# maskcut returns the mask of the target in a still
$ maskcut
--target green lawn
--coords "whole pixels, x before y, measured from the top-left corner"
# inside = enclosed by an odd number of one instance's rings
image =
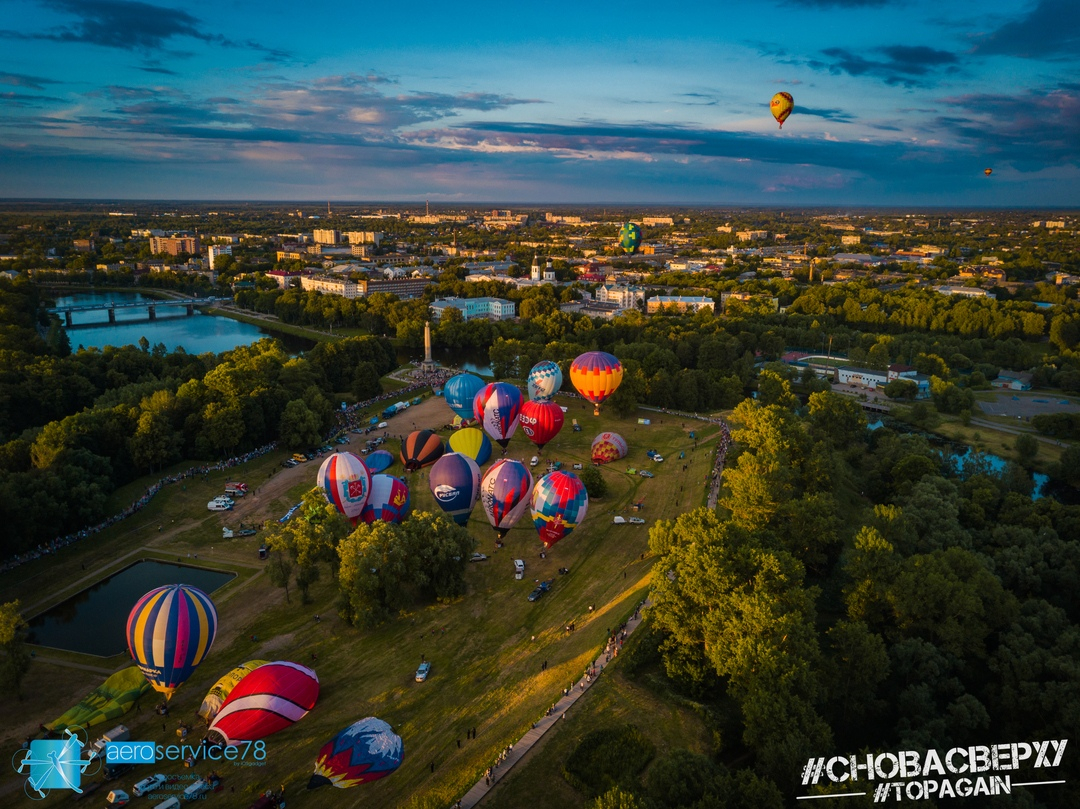
[[[540,546],[527,515],[507,536],[505,549],[494,550],[494,534],[478,506],[467,526],[489,561],[468,565],[468,594],[452,603],[425,605],[373,631],[354,630],[335,617],[336,589],[328,570],[312,589],[312,604],[301,605],[294,591],[291,603],[261,575],[238,580],[215,595],[221,621],[217,640],[209,657],[171,700],[170,735],[179,717],[191,719],[208,687],[231,667],[250,659],[288,659],[314,666],[322,683],[319,703],[306,719],[267,740],[268,757],[263,767],[220,767],[230,793],[209,798],[222,807],[243,806],[265,788],[285,783],[290,806],[446,807],[467,790],[505,745],[516,740],[598,652],[609,628],[621,624],[647,593],[652,560],[647,555],[647,526],[611,525],[612,514],[631,515],[630,502],[644,499],[642,515],[650,523],[700,505],[711,460],[709,442],[694,452],[686,433],[695,429],[701,443],[718,432],[711,425],[650,412],[651,427],[605,414],[597,419],[579,399],[566,399],[567,421],[561,435],[544,450],[544,459],[587,463],[591,439],[603,429],[615,429],[629,440],[631,455],[602,469],[611,493],[592,503],[585,523],[540,560]],[[150,545],[167,554],[199,553],[201,563],[223,562],[241,568],[252,564],[259,537],[221,542],[219,516],[206,512],[205,503],[229,478],[259,483],[286,454],[282,451],[252,462],[247,467],[168,487],[143,511],[93,539],[0,578],[0,599],[39,600],[115,558]],[[338,730],[369,714],[388,720],[404,738],[405,762],[395,775],[358,789],[336,792],[304,790],[318,748]],[[59,714],[103,679],[101,675],[38,661],[27,679],[26,693],[0,734],[9,747],[38,724]],[[126,719],[136,739],[172,740],[146,706]],[[649,711],[670,738],[679,738],[690,720],[657,702]],[[276,515],[294,503],[314,481],[316,465],[304,466],[311,473],[268,507]],[[411,476],[413,509],[432,510],[426,470]],[[551,593],[535,604],[525,600],[536,579],[555,579]],[[519,431],[511,442],[508,457],[529,458],[536,451]],[[411,677],[422,655],[434,663],[431,678],[421,685]],[[604,706],[606,684],[574,709],[582,717],[593,700]],[[119,504],[137,497],[146,484],[136,483],[115,495]],[[0,779],[0,799],[19,784],[11,772]],[[526,579],[513,580],[511,559],[527,561]],[[177,536],[159,545],[157,527],[178,527]],[[628,465],[655,471],[654,480],[625,474]],[[646,459],[646,450],[655,449],[668,459],[659,465]],[[449,421],[449,410],[441,406],[432,421]],[[465,730],[476,726],[477,740],[465,740]],[[569,419],[577,417],[584,430],[574,433]],[[575,620],[578,630],[567,635],[562,627]],[[126,778],[119,785],[126,788],[137,778]]]

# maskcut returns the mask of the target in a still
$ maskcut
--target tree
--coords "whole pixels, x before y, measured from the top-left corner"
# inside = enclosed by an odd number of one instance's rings
[[[834,447],[842,447],[861,443],[865,436],[866,419],[862,408],[856,400],[829,392],[818,392],[810,395],[808,402],[810,422],[815,435],[825,439]]]
[[[605,480],[600,470],[595,466],[590,465],[583,468],[577,475],[585,487],[589,498],[601,498],[607,494],[608,488]]]
[[[607,792],[599,796],[589,805],[589,809],[645,809],[644,805],[639,801],[635,795],[616,786],[612,788]]]
[[[1039,447],[1039,442],[1034,436],[1025,433],[1016,436],[1015,447],[1020,464],[1026,467],[1030,467],[1038,453]]]
[[[289,589],[288,585],[292,574],[292,566],[283,552],[279,550],[271,550],[266,569],[271,584],[285,589],[286,601],[290,604]]]
[[[30,668],[31,658],[25,643],[27,625],[19,610],[20,602],[18,600],[0,605],[0,690],[6,693],[15,695],[18,699],[22,700],[21,684],[24,677]]]
[[[285,447],[295,450],[309,448],[317,445],[321,438],[319,417],[309,409],[304,400],[295,398],[286,405],[279,424],[279,431],[280,439]]]

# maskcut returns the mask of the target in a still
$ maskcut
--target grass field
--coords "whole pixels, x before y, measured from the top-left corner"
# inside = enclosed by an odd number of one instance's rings
[[[177,719],[191,720],[208,687],[227,670],[249,659],[290,659],[314,667],[322,683],[319,703],[307,718],[267,740],[268,757],[263,767],[220,766],[226,793],[209,799],[222,807],[245,806],[263,789],[285,784],[290,806],[446,807],[467,790],[505,745],[517,740],[596,654],[610,629],[625,620],[647,593],[652,562],[647,553],[647,526],[612,525],[613,514],[671,518],[702,503],[716,427],[650,412],[652,427],[593,413],[577,399],[565,398],[567,424],[542,457],[587,464],[591,439],[603,429],[614,429],[628,438],[630,456],[603,469],[610,494],[591,503],[585,523],[543,558],[528,516],[507,535],[505,549],[494,550],[494,533],[478,507],[467,526],[490,560],[468,566],[468,594],[452,603],[423,605],[374,631],[354,630],[335,616],[336,587],[327,570],[312,589],[310,605],[271,586],[255,558],[260,536],[222,541],[221,525],[279,516],[315,483],[315,462],[272,474],[287,453],[271,453],[240,468],[169,486],[140,513],[61,553],[0,576],[0,600],[46,605],[60,598],[80,580],[97,581],[128,555],[199,556],[199,564],[234,568],[242,574],[214,595],[221,619],[212,653],[173,698],[165,731],[148,700],[124,719],[137,739],[172,742]],[[405,741],[405,762],[390,778],[352,790],[308,792],[304,789],[319,747],[341,728],[369,714],[390,722]],[[42,650],[25,682],[25,699],[10,706],[0,737],[11,751],[19,740],[75,703],[124,661]],[[606,716],[614,703],[629,711],[636,699],[660,727],[656,732],[691,746],[701,732],[690,717],[661,704],[614,677],[580,703],[568,724],[594,710]],[[431,398],[390,422],[391,431],[438,427],[450,420],[444,401]],[[205,504],[229,480],[246,480],[254,491],[232,514],[209,513]],[[414,510],[434,510],[425,470],[409,479]],[[10,771],[0,778],[0,805],[9,805],[22,785]],[[529,458],[536,450],[519,431],[511,441],[508,457]],[[525,600],[536,579],[556,579],[551,593],[535,604]],[[113,504],[120,508],[138,497],[147,484],[142,481],[114,494]],[[412,682],[421,654],[434,663],[431,678],[423,684]],[[526,560],[526,580],[513,580],[512,558]],[[625,474],[627,465],[656,472],[654,480]],[[117,783],[123,789],[152,770],[146,766]],[[660,465],[647,460],[646,451],[654,448],[668,459]],[[561,751],[560,730],[544,744]],[[477,728],[477,740],[465,740],[466,728]],[[583,432],[573,433],[569,419],[578,418]],[[695,452],[688,431],[697,430],[699,447]],[[630,512],[631,502],[644,500],[642,512]],[[578,629],[568,635],[562,627],[574,620]],[[46,804],[68,799],[54,795]]]

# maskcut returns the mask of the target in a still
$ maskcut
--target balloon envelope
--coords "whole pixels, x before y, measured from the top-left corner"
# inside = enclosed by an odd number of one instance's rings
[[[510,459],[502,459],[495,462],[485,474],[481,483],[481,502],[488,520],[501,537],[520,520],[529,504],[533,483],[531,472],[522,462]]]
[[[571,382],[581,395],[594,404],[594,413],[599,415],[599,405],[613,393],[621,383],[623,375],[623,367],[618,359],[607,352],[593,351],[578,356],[571,365],[570,372]]]
[[[403,440],[400,457],[407,471],[414,471],[434,463],[444,453],[444,448],[441,438],[433,432],[428,430],[419,430],[411,433]]]
[[[770,104],[770,110],[782,129],[782,126],[793,110],[793,98],[788,92],[778,92],[772,98]]]
[[[315,771],[309,780],[308,789],[330,784],[338,788],[348,788],[379,779],[392,773],[401,765],[403,758],[403,741],[386,722],[373,717],[368,717],[357,722],[340,732],[320,749],[315,766]]]
[[[987,177],[988,176],[992,175],[993,171],[991,168],[986,168],[985,170],[984,168],[984,173]]]
[[[394,523],[401,523],[408,514],[410,503],[410,496],[408,486],[405,481],[400,478],[384,474],[377,474],[372,477],[372,489],[367,503],[354,524],[361,520],[366,523],[370,524],[377,520]]]
[[[365,463],[370,471],[373,475],[384,471],[394,464],[394,457],[389,451],[383,450],[378,450],[366,456]]]
[[[218,620],[215,606],[207,594],[195,587],[184,584],[174,584],[157,588],[143,595],[130,612],[126,628],[129,652],[153,688],[169,697],[193,672],[209,651],[215,638]]]
[[[540,450],[558,434],[564,424],[564,417],[561,407],[552,401],[527,401],[522,406],[519,420],[523,432]]]
[[[231,692],[247,674],[269,661],[262,660],[253,660],[236,667],[221,677],[208,692],[201,705],[198,715],[208,722],[212,721]]]
[[[362,459],[350,452],[341,452],[329,455],[322,464],[318,472],[317,483],[330,503],[341,513],[350,519],[359,515],[366,502],[371,487],[371,473]]]
[[[486,385],[481,378],[472,374],[464,373],[450,378],[443,387],[443,395],[446,402],[453,412],[464,419],[473,417],[473,402],[477,393]]]
[[[319,693],[319,682],[315,672],[304,666],[289,661],[275,661],[261,666],[243,678],[226,699],[210,727],[224,739],[226,745],[234,746],[243,741],[256,741],[286,728],[304,716],[315,706]]]
[[[471,457],[455,452],[446,454],[439,458],[431,468],[429,476],[429,486],[439,507],[459,525],[466,525],[479,493],[480,481],[479,467]]]
[[[584,486],[576,475],[570,472],[554,471],[541,478],[534,487],[530,503],[530,509],[534,525],[538,532],[541,540],[548,548],[572,532],[585,518],[588,506],[588,497]]]
[[[628,222],[621,227],[619,234],[619,245],[627,254],[631,254],[635,252],[640,244],[641,240],[641,232],[640,228],[636,223]]]
[[[491,442],[481,429],[470,427],[455,432],[448,441],[449,446],[452,451],[467,455],[475,460],[477,464],[482,465],[490,458],[492,451]]]
[[[548,360],[544,360],[534,365],[527,378],[527,387],[529,400],[548,400],[561,389],[563,378],[560,366],[555,362]]]
[[[522,403],[521,391],[510,383],[498,382],[487,385],[478,392],[474,401],[474,416],[483,426],[485,432],[505,449],[517,426]]]
[[[592,443],[591,450],[591,457],[594,462],[603,464],[625,457],[628,451],[626,441],[620,435],[610,432],[603,432],[596,436]]]

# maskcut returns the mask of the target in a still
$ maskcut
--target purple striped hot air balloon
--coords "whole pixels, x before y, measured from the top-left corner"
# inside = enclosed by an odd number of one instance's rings
[[[337,510],[350,519],[357,517],[366,503],[371,487],[371,474],[363,460],[348,451],[329,455],[318,470],[317,484],[323,491],[326,498]]]
[[[486,516],[501,539],[521,518],[529,506],[530,495],[533,487],[533,479],[530,471],[522,462],[510,459],[501,459],[492,465],[482,479],[480,497]]]
[[[186,681],[209,652],[216,634],[218,620],[215,606],[207,594],[195,587],[184,584],[173,584],[157,588],[145,594],[135,605],[129,615],[126,628],[128,647],[132,657],[154,689],[170,698],[177,688]]]

